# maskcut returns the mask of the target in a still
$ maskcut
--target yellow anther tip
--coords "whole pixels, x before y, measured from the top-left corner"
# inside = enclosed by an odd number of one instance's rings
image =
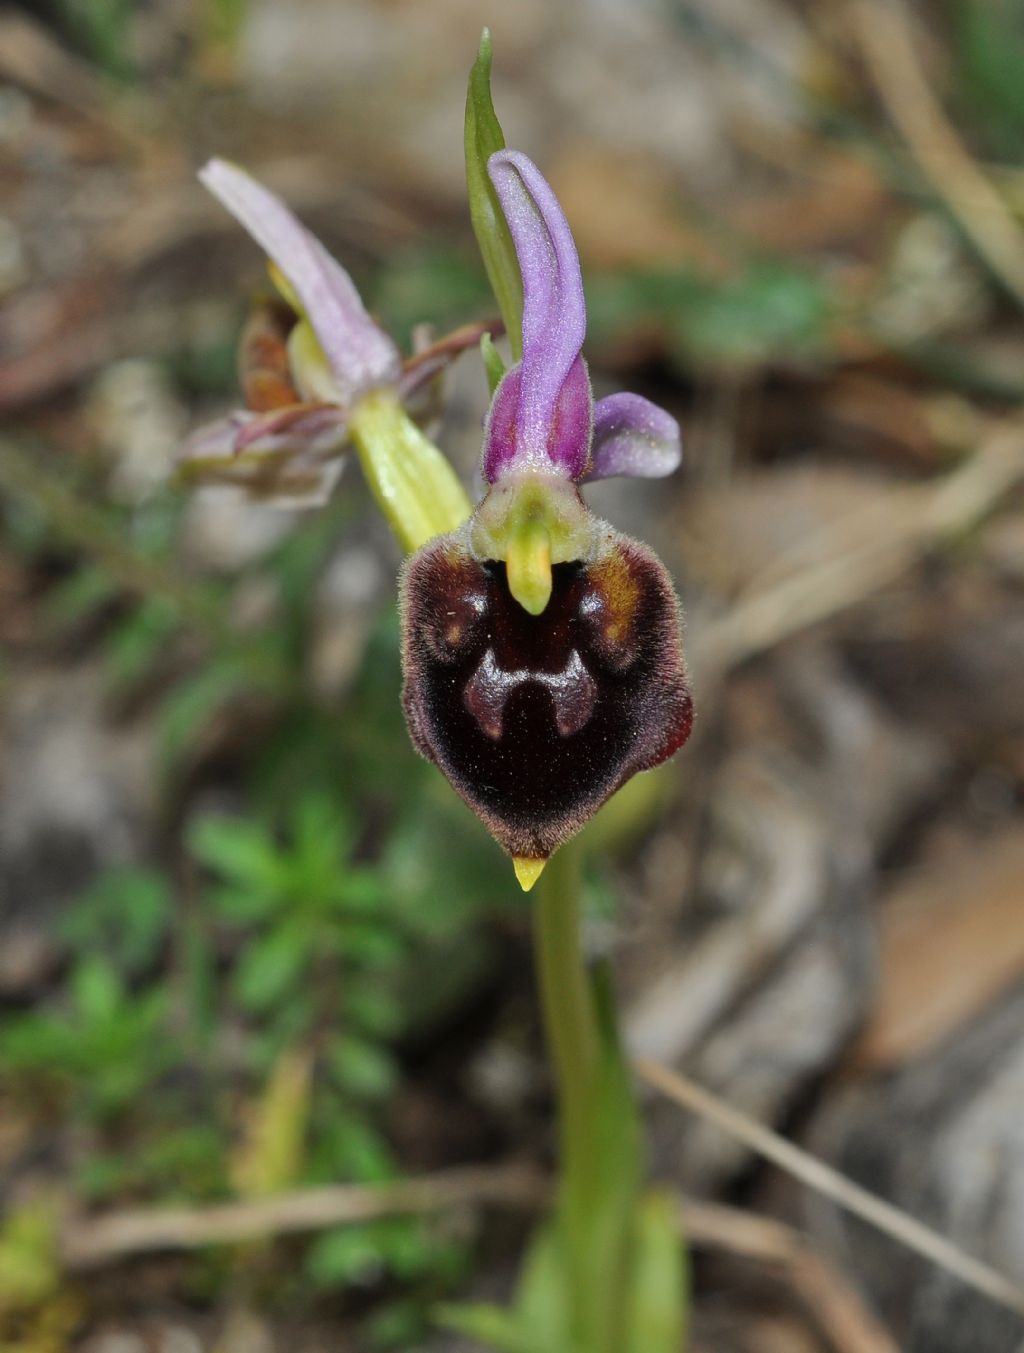
[[[538,616],[544,613],[550,598],[552,588],[530,584],[524,584],[522,580],[510,579],[509,588],[514,599],[529,615]]]
[[[513,857],[513,866],[518,881],[524,893],[530,891],[543,871],[547,862],[547,858]]]
[[[537,616],[543,613],[550,599],[553,583],[549,537],[543,525],[530,522],[525,528],[514,533],[509,541],[506,565],[509,590],[514,599],[531,615]]]

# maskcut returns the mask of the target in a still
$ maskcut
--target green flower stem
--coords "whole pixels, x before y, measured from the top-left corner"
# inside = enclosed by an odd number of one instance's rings
[[[538,901],[534,911],[536,964],[545,1029],[556,1080],[560,1136],[560,1178],[557,1221],[564,1252],[575,1336],[582,1348],[598,1353],[603,1337],[599,1324],[608,1294],[595,1292],[594,1213],[600,1182],[595,1176],[594,1112],[598,1089],[601,1054],[598,1014],[581,947],[581,921],[582,849],[575,841],[555,853],[539,882]]]
[[[536,964],[547,1040],[556,1075],[560,1117],[562,1172],[567,1202],[585,1178],[589,1149],[588,1116],[600,1052],[596,1011],[582,955],[580,930],[581,852],[577,842],[570,842],[551,858],[539,882],[537,904],[534,910]]]
[[[396,537],[407,552],[413,552],[435,536],[455,530],[471,515],[472,506],[450,463],[405,413],[394,391],[380,389],[363,396],[353,410],[350,429],[367,482]]]

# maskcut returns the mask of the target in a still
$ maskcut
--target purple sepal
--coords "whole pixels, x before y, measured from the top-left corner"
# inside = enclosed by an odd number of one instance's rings
[[[483,472],[486,480],[493,483],[507,473],[528,470],[550,473],[552,469],[577,482],[584,474],[587,467],[592,429],[592,399],[588,374],[583,358],[577,358],[564,381],[550,416],[547,443],[541,448],[523,444],[521,433],[522,422],[523,386],[527,380],[521,365],[512,368],[502,379],[495,393],[486,424]]]
[[[592,428],[592,400],[586,367],[580,356],[587,322],[579,260],[568,224],[550,186],[530,160],[519,152],[503,150],[491,156],[487,168],[510,230],[523,279],[523,359],[505,375],[495,392],[485,438],[483,469],[485,479],[492,483],[507,473],[522,470],[556,471],[574,480],[582,478],[588,466]]]
[[[394,385],[401,368],[400,354],[390,338],[370,319],[348,274],[277,197],[239,167],[223,160],[213,159],[198,173],[201,181],[235,217],[275,263],[294,290],[314,330],[338,383],[340,399],[345,402],[375,386]]]
[[[678,422],[663,409],[638,394],[618,393],[599,400],[594,409],[594,431],[591,463],[584,480],[590,481],[617,476],[656,478],[667,476],[677,469],[682,459],[681,433]]]

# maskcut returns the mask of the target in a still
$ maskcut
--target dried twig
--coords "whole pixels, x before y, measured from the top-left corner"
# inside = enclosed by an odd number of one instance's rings
[[[634,1065],[642,1078],[676,1103],[708,1121],[811,1188],[911,1250],[939,1266],[999,1304],[1024,1316],[1024,1289],[1003,1274],[971,1256],[937,1232],[883,1200],[686,1077],[655,1062],[639,1058]]]
[[[826,880],[826,865],[820,824],[786,793],[779,793],[774,781],[763,773],[749,772],[730,784],[729,801],[751,825],[753,846],[761,865],[759,904],[713,924],[638,993],[627,1010],[624,1025],[625,1044],[631,1053],[665,1062],[678,1063],[693,1051],[734,1000],[792,944],[819,907]],[[773,804],[769,826],[761,810],[767,800]]]
[[[83,114],[92,114],[102,107],[101,91],[94,73],[85,63],[76,59],[55,41],[42,23],[9,7],[0,10],[0,77],[20,85],[34,93],[64,104]]]
[[[490,1167],[471,1167],[379,1186],[339,1186],[300,1190],[268,1197],[193,1208],[125,1210],[94,1219],[78,1219],[65,1224],[60,1241],[61,1259],[68,1269],[84,1272],[134,1256],[169,1250],[194,1250],[217,1244],[235,1244],[365,1221],[391,1215],[436,1212],[451,1207],[493,1205],[533,1211],[550,1197],[550,1180],[526,1164]],[[895,1353],[895,1346],[843,1277],[812,1251],[808,1242],[793,1229],[771,1219],[715,1204],[686,1200],[681,1203],[681,1220],[689,1242],[695,1247],[716,1250],[780,1268],[842,1353]]]
[[[715,673],[766,650],[803,629],[869,597],[912,567],[929,548],[968,529],[998,504],[1008,491],[1024,480],[1024,426],[1018,420],[997,425],[978,451],[957,469],[917,491],[916,500],[882,517],[874,510],[862,520],[844,523],[849,544],[830,555],[799,566],[801,553],[812,553],[810,542],[793,552],[792,567],[785,575],[739,600],[723,618],[704,629],[694,656],[695,667]]]
[[[217,1244],[246,1242],[400,1214],[423,1214],[466,1205],[494,1204],[525,1209],[535,1209],[548,1193],[547,1182],[534,1168],[519,1163],[501,1167],[466,1167],[419,1178],[403,1179],[379,1186],[337,1185],[201,1207],[126,1210],[95,1219],[70,1221],[61,1232],[60,1255],[68,1269],[89,1270],[129,1256],[168,1250],[191,1250]]]
[[[840,1353],[899,1353],[891,1335],[865,1306],[857,1290],[819,1254],[814,1251],[809,1240],[794,1229],[775,1220],[723,1205],[687,1200],[682,1205],[683,1228],[689,1242],[699,1248],[721,1250],[735,1256],[782,1268],[788,1280]]]
[[[909,18],[900,0],[859,0],[851,9],[855,32],[886,109],[933,188],[1004,285],[1024,304],[1024,237],[1004,200],[972,159],[930,87],[915,50]]]

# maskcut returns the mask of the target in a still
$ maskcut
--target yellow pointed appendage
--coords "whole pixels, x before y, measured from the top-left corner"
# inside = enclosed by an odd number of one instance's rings
[[[543,871],[547,862],[546,858],[513,857],[513,865],[518,882],[525,893],[530,891]]]

